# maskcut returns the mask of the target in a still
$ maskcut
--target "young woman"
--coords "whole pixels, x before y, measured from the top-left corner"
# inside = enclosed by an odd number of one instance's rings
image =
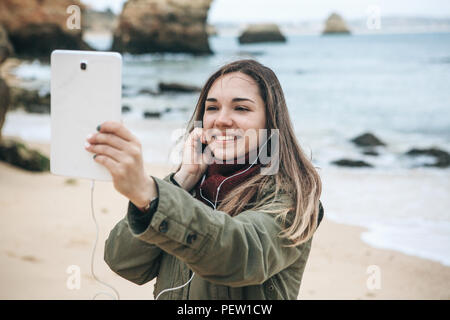
[[[313,165],[300,148],[294,133],[280,84],[273,71],[253,60],[240,60],[224,66],[209,78],[202,90],[194,113],[188,125],[181,164],[176,171],[161,179],[147,175],[144,169],[140,143],[124,126],[116,122],[106,122],[97,128],[98,132],[88,139],[88,151],[93,152],[95,161],[105,166],[112,174],[115,188],[130,200],[127,214],[112,230],[105,244],[105,260],[112,270],[124,278],[141,285],[156,277],[155,298],[166,299],[297,299],[304,269],[310,252],[312,237],[323,215],[323,209],[319,200],[321,193],[321,180]],[[204,127],[195,127],[200,122]],[[267,159],[263,161],[263,152]]]

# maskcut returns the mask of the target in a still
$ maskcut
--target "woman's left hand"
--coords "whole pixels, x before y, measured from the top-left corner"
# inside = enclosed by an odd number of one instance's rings
[[[102,165],[111,173],[115,189],[126,197],[138,207],[143,208],[149,203],[151,199],[157,196],[156,186],[154,180],[149,176],[145,172],[140,141],[121,123],[112,121],[106,121],[97,128],[98,132],[87,138],[86,150],[95,154],[93,160]]]

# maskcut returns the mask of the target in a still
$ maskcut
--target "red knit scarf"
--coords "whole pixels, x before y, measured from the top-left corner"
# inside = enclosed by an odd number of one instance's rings
[[[218,163],[214,162],[207,167],[205,179],[202,184],[202,178],[195,187],[196,192],[194,197],[211,207],[212,207],[215,202],[219,185],[227,178],[236,174],[238,175],[228,179],[222,184],[220,188],[216,207],[220,203],[231,190],[253,176],[259,173],[261,165],[259,159],[255,164],[251,165],[248,160],[248,153],[244,164],[240,164]],[[204,199],[207,198],[211,203]]]

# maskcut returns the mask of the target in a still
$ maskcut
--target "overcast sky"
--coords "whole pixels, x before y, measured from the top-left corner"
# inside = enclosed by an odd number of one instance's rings
[[[370,6],[378,6],[380,10],[381,16],[409,16],[450,17],[450,0],[214,0],[210,9],[208,19],[209,23],[226,22],[279,22],[286,21],[295,22],[309,20],[325,19],[331,12],[335,11],[341,14],[345,19],[364,18],[368,16],[368,11]],[[90,4],[96,9],[103,9],[110,7],[114,12],[119,13],[125,0],[82,0],[83,3]]]

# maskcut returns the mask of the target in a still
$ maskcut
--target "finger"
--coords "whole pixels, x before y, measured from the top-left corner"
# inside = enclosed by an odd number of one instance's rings
[[[111,158],[105,155],[94,155],[94,161],[104,166],[111,174],[113,176],[116,174],[118,166],[118,162]]]
[[[191,151],[195,159],[197,159],[195,163],[199,163],[201,157],[197,157],[203,152],[202,148],[203,144],[206,144],[206,139],[204,138],[203,131],[201,128],[197,128],[199,129],[194,132],[193,131],[191,142],[190,140],[189,148]]]
[[[199,127],[196,128],[195,127],[191,134],[194,140],[196,141],[200,141],[200,143],[205,144],[207,144],[208,141],[205,133],[208,131],[203,128]]]
[[[106,121],[97,127],[97,131],[101,132],[102,133],[110,133],[114,134],[127,141],[132,141],[137,142],[138,140],[124,125],[119,122],[111,121]]]
[[[208,165],[213,163],[214,157],[212,151],[209,146],[207,146],[201,156],[202,162],[204,164]]]
[[[184,152],[195,150],[195,146],[197,145],[197,141],[199,140],[198,136],[198,132],[197,128],[193,128],[195,129],[191,131],[188,136],[184,143]]]
[[[201,137],[201,130],[202,128],[197,127],[195,128],[190,132],[189,137],[190,142],[193,141],[195,141]]]
[[[91,135],[93,136],[88,137],[87,141],[91,144],[103,144],[110,145],[110,146],[119,150],[123,150],[125,149],[128,142],[118,136],[114,134],[104,133],[99,133],[95,134]]]
[[[208,144],[209,143],[212,141],[213,136],[217,135],[221,135],[222,134],[220,129],[214,128],[209,128],[211,129],[206,129],[204,133],[205,138]]]
[[[93,144],[95,145],[90,145],[85,147],[87,151],[94,153],[98,156],[99,155],[105,155],[113,159],[117,162],[123,162],[124,160],[124,153],[119,150],[112,147],[108,145],[102,144]]]

